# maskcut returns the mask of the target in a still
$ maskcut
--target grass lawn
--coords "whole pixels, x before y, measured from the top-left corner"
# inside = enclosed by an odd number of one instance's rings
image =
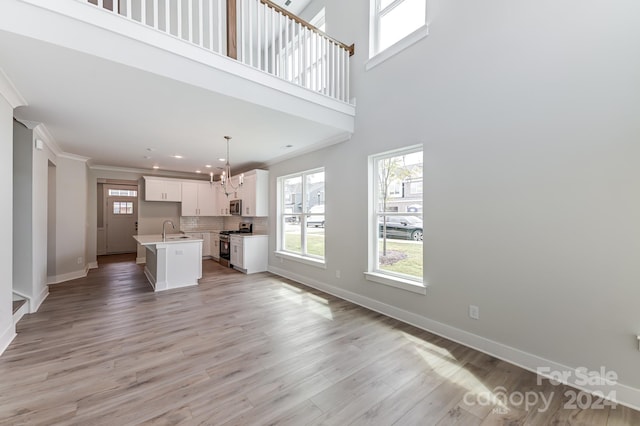
[[[389,263],[380,265],[381,270],[421,277],[423,276],[423,245],[407,241],[387,239],[387,250]],[[307,233],[307,253],[309,254],[323,257],[325,254],[325,238],[324,234]],[[285,249],[294,252],[301,253],[301,237],[299,233],[285,233]],[[382,240],[380,240],[380,253],[382,253]]]
[[[409,242],[398,241],[391,239],[387,239],[387,254],[389,258],[405,257],[389,264],[380,264],[379,268],[382,270],[416,276],[423,277],[423,245]],[[382,261],[382,239],[379,243],[380,256]]]
[[[313,255],[324,257],[325,253],[324,246],[325,248],[325,239],[324,234],[313,234],[309,233],[307,236],[307,253]],[[301,237],[299,233],[285,233],[285,248],[290,251],[301,253]]]

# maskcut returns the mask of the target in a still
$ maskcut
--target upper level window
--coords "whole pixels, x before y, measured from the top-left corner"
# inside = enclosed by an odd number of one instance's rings
[[[372,8],[370,56],[372,57],[382,52],[404,39],[414,38],[408,41],[408,46],[426,35],[426,15],[427,11],[426,4],[427,0],[371,0],[371,4]],[[425,31],[417,31],[423,27]],[[407,46],[399,46],[401,50]]]
[[[291,254],[299,258],[306,258],[317,263],[323,263],[325,254],[325,178],[324,169],[316,169],[278,178],[279,219],[278,224],[278,254],[283,255]]]
[[[422,192],[423,160],[422,146],[416,146],[384,153],[370,157],[372,175],[370,184],[371,204],[370,228],[371,238],[368,279],[407,289],[423,291],[423,196]]]

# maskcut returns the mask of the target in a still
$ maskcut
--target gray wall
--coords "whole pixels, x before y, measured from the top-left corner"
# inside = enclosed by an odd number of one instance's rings
[[[27,128],[23,124],[13,121],[13,232],[13,289],[29,297],[33,296],[33,228],[33,131]]]
[[[85,270],[85,256],[87,212],[87,169],[85,161],[64,156],[58,156],[56,167],[56,277],[55,281],[65,280],[82,276]]]
[[[640,3],[629,1],[603,3],[595,0],[541,1],[536,2],[493,0],[474,2],[431,0],[430,36],[367,72],[369,1],[326,0],[327,23],[333,37],[356,45],[356,54],[352,59],[352,90],[357,99],[356,131],[350,141],[270,167],[271,193],[275,194],[275,180],[281,175],[322,166],[326,169],[327,270],[276,259],[271,251],[269,264],[310,280],[324,283],[414,314],[567,366],[597,370],[601,365],[618,373],[621,383],[640,389],[637,340],[640,318],[637,302],[640,298],[640,196],[639,140],[640,92],[640,30],[635,19],[640,13]],[[424,144],[425,277],[429,284],[426,297],[366,281],[362,275],[367,267],[367,155],[418,143]],[[480,306],[480,321],[468,319],[468,304]],[[271,249],[275,249],[275,220],[271,221]]]
[[[4,237],[0,242],[0,352],[2,352],[13,337],[15,332],[12,315],[12,283],[13,279],[12,266],[13,228],[7,226],[4,232]],[[13,109],[0,92],[0,200],[12,200],[13,186],[12,172],[13,166]],[[12,207],[0,209],[0,222],[10,225],[13,221]]]

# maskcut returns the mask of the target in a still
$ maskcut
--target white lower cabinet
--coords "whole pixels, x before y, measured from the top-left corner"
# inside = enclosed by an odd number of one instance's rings
[[[212,257],[211,248],[211,241],[208,232],[185,232],[185,235],[197,238],[203,240],[202,247],[202,258],[208,258]]]
[[[219,260],[220,249],[219,242],[219,232],[212,232],[210,233],[210,237],[211,257],[215,260]]]
[[[266,271],[268,262],[268,235],[248,235],[246,236],[230,235],[230,251],[231,256],[230,263],[236,269],[248,274]]]

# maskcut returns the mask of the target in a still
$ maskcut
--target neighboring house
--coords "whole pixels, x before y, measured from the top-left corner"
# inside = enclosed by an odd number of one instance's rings
[[[208,127],[220,116],[247,132],[272,119],[276,122],[249,152],[233,154],[263,156],[258,163],[270,170],[271,214],[264,224],[270,235],[269,262],[271,272],[295,279],[531,369],[543,368],[575,374],[577,367],[617,373],[613,388],[625,403],[640,407],[640,375],[638,367],[640,221],[639,182],[640,52],[640,2],[604,2],[592,0],[429,1],[428,24],[391,39],[376,36],[390,10],[376,11],[381,3],[393,8],[404,1],[312,0],[300,14],[310,20],[324,7],[328,34],[356,45],[355,55],[347,58],[350,68],[338,99],[326,95],[327,81],[312,76],[325,61],[322,55],[302,66],[285,55],[314,44],[305,35],[287,44],[291,51],[267,47],[267,71],[290,69],[294,84],[218,55],[206,56],[202,47],[188,46],[184,58],[153,44],[175,49],[183,42],[136,30],[122,38],[101,27],[117,22],[100,14],[93,23],[51,27],[66,18],[45,8],[57,5],[76,11],[75,1],[3,0],[0,12],[0,70],[13,69],[11,59],[19,55],[25,60],[24,73],[0,72],[0,196],[5,202],[0,218],[8,234],[0,246],[0,352],[11,342],[15,332],[10,305],[14,290],[31,295],[33,312],[47,295],[47,282],[74,279],[96,265],[96,184],[108,180],[137,180],[152,169],[132,166],[132,156],[116,155],[121,144],[136,147],[136,159],[154,155],[145,150],[174,126],[183,134],[173,144],[183,146],[196,137],[186,120]],[[420,144],[424,151],[423,180],[397,181],[396,208],[409,210],[417,198],[424,207],[424,277],[420,295],[404,287],[368,281],[370,250],[368,223],[373,223],[370,199],[370,156]],[[277,178],[324,167],[324,193],[310,194],[326,206],[326,255],[321,265],[277,259]],[[117,126],[147,129],[129,140],[96,146],[91,152],[113,154],[110,164],[94,164],[84,149]],[[45,109],[31,98],[69,91],[59,112]],[[60,131],[57,126],[65,108],[79,108],[76,132]],[[162,107],[141,98],[133,104],[134,94],[150,88],[169,99]],[[119,110],[144,110],[146,120],[112,121]],[[308,146],[288,155],[276,130]],[[83,65],[71,78],[61,72],[63,62],[80,58]],[[469,305],[479,306],[480,320],[469,319]],[[125,100],[102,105],[112,91]],[[158,120],[167,108],[180,120]],[[27,116],[45,123],[31,129]],[[180,216],[178,207],[168,208],[168,215]],[[78,95],[75,85],[93,89]],[[33,85],[19,83],[36,74]],[[84,143],[74,137],[88,134]],[[23,143],[14,144],[14,132]]]

